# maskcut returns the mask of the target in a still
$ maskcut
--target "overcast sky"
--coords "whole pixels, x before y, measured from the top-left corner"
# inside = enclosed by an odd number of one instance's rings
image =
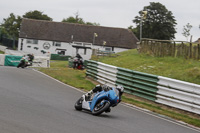
[[[191,32],[190,32],[193,36],[193,41],[196,41],[200,36],[200,31],[199,27],[200,23],[200,0],[157,0],[153,1],[145,0],[0,0],[0,23],[3,23],[3,18],[7,18],[11,12],[17,15],[22,16],[27,12],[35,10],[41,11],[46,14],[50,17],[55,21],[60,22],[63,18],[67,18],[70,16],[75,16],[74,13],[79,12],[80,17],[85,21],[90,22],[94,22],[98,23],[102,26],[127,28],[131,25],[136,26],[132,21],[138,14],[139,11],[143,9],[144,6],[150,5],[150,2],[159,2],[164,5],[165,5],[168,10],[172,11],[173,15],[177,21],[176,30],[177,28],[176,40],[186,41],[186,38],[182,34],[183,26],[189,23],[193,26]]]

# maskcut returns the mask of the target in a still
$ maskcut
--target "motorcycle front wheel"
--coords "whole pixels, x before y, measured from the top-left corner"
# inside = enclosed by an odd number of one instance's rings
[[[99,115],[105,111],[110,107],[110,102],[109,101],[102,103],[103,100],[102,100],[96,104],[92,112],[92,114],[97,116],[98,115]]]
[[[17,68],[21,67],[24,68],[25,63],[22,61],[18,64]]]
[[[81,97],[75,104],[75,109],[80,111],[81,109],[82,111],[82,106],[83,98]]]

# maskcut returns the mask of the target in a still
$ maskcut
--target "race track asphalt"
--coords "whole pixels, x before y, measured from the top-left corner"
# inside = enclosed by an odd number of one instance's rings
[[[34,70],[28,68],[24,69],[20,69],[13,67],[0,66],[0,133],[199,133],[199,130],[185,125],[174,121],[168,120],[153,114],[154,113],[148,113],[139,109],[128,107],[123,104],[111,109],[111,113],[105,114],[105,113],[99,116],[93,116],[90,112],[82,111],[76,111],[74,108],[74,104],[83,93],[67,85],[61,83]]]

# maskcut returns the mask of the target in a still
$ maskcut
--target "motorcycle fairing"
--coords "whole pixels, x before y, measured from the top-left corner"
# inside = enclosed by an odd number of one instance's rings
[[[113,89],[109,91],[109,97],[111,104],[117,104],[118,99],[119,101],[119,95],[118,97],[119,92],[114,88],[111,88]]]
[[[102,92],[97,93],[92,100],[90,108],[91,112],[93,110],[97,102],[103,99],[107,99],[108,98],[108,94],[110,93],[104,91],[100,91]],[[104,102],[106,102],[105,100]]]
[[[86,101],[85,95],[82,96],[84,100],[83,100],[82,104],[82,108],[86,109],[87,110],[93,111],[94,108],[96,104],[100,101],[101,101],[101,104],[105,104],[104,103],[109,101],[111,104],[111,106],[119,104],[118,103],[119,97],[117,92],[118,91],[114,89],[116,88],[112,88],[111,90],[107,91],[104,90],[100,92],[97,92],[93,98],[92,101]],[[102,101],[100,100],[105,99]]]
[[[91,101],[86,101],[85,99],[85,95],[82,96],[84,100],[83,100],[82,104],[82,108],[87,109],[85,110],[90,110]]]

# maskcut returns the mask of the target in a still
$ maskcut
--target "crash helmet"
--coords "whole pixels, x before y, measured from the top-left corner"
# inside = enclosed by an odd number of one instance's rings
[[[103,85],[102,86],[103,91],[104,90],[108,88],[109,87],[105,84]]]
[[[99,89],[102,88],[100,84],[99,84],[94,87]]]
[[[124,93],[122,92],[124,92],[124,87],[120,85],[117,85],[116,89],[120,92]]]

